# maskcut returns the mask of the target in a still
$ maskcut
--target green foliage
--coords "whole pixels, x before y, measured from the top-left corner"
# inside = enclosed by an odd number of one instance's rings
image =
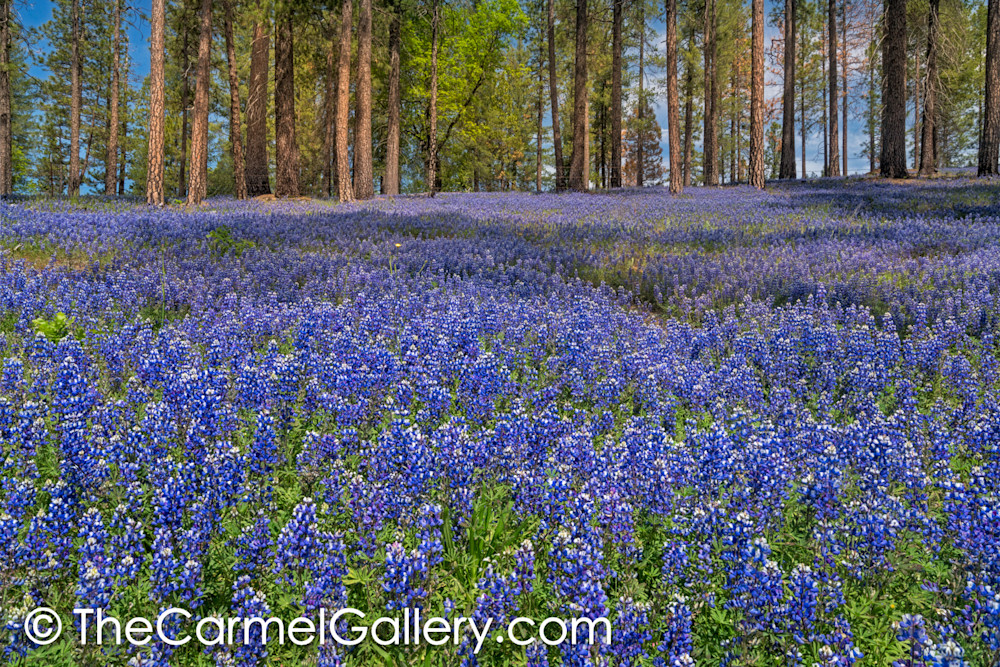
[[[232,234],[232,230],[227,226],[221,226],[209,232],[206,237],[211,254],[217,258],[231,253],[239,258],[245,251],[256,247],[256,243],[248,239],[237,239]]]
[[[57,342],[63,339],[71,332],[73,325],[73,319],[68,317],[62,312],[58,312],[51,318],[39,317],[31,321],[35,332],[43,334],[48,339],[53,342]]]

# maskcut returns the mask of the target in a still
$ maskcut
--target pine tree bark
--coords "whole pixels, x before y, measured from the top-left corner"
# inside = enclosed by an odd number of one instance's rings
[[[362,200],[371,199],[374,195],[372,152],[371,103],[371,69],[372,9],[371,0],[360,0],[360,7],[358,27],[358,58],[357,62],[358,80],[356,87],[355,136],[354,159],[354,193],[356,198]]]
[[[683,183],[684,187],[690,187],[692,182],[693,133],[693,115],[694,79],[691,67],[687,66],[685,69],[685,109],[684,132],[683,167]]]
[[[666,0],[665,11],[666,62],[667,88],[667,109],[669,164],[670,171],[669,190],[672,194],[680,194],[683,189],[681,158],[677,69],[678,58],[677,41],[677,0]]]
[[[716,65],[717,48],[716,35],[716,15],[715,0],[706,0],[704,22],[704,64],[705,86],[704,139],[703,145],[704,181],[706,185],[719,185],[718,162],[718,140],[717,125],[718,111],[716,102],[718,98],[716,89],[718,85]]]
[[[645,62],[644,57],[645,35],[644,5],[640,3],[639,30],[638,90],[638,103],[636,117],[638,128],[637,134],[639,138],[636,143],[636,187],[644,187],[645,166],[644,143],[643,138],[645,134],[645,113],[646,109],[644,87],[645,78],[644,71]]]
[[[338,74],[337,69],[337,56],[336,49],[338,38],[337,30],[339,26],[338,18],[331,12],[328,23],[328,28],[324,93],[323,178],[323,191],[328,198],[332,198],[336,189],[335,184],[337,180],[336,167],[336,82]],[[390,118],[392,113],[390,108]]]
[[[841,94],[843,125],[843,131],[841,135],[842,145],[841,155],[842,161],[842,175],[846,176],[849,174],[848,165],[848,54],[847,32],[848,14],[847,0],[843,0],[842,8],[841,35],[841,59],[840,66],[842,79]]]
[[[211,72],[210,67],[212,35],[212,0],[201,0],[199,42],[196,87],[193,114],[190,178],[188,186],[188,205],[199,205],[207,195],[207,181],[209,105],[209,96],[211,84]]]
[[[543,45],[539,41],[539,59],[537,103],[536,153],[536,193],[541,193],[542,189],[542,152],[544,112],[544,58]]]
[[[288,4],[278,5],[275,20],[276,27],[275,34],[274,60],[275,92],[274,102],[275,108],[275,146],[276,168],[275,196],[280,197],[297,197],[299,193],[298,177],[299,159],[296,138],[294,73],[294,42],[292,20],[292,10]]]
[[[161,206],[165,203],[164,164],[165,120],[165,0],[152,0],[150,42],[150,102],[149,107],[146,200],[148,204]]]
[[[784,43],[783,74],[784,72],[781,154],[779,173],[779,178],[786,179],[796,179],[795,148],[795,131],[794,127],[795,117],[795,55],[796,33],[796,0],[785,0],[784,29]]]
[[[68,185],[69,195],[74,197],[79,196],[81,183],[80,162],[80,138],[81,108],[82,104],[80,42],[81,36],[79,0],[72,0],[71,7],[71,40],[70,75],[71,79],[70,106],[70,151]]]
[[[978,156],[978,176],[998,175],[998,159],[1000,159],[1000,0],[988,0],[985,76],[985,86],[983,104],[981,137]]]
[[[437,184],[437,108],[438,86],[439,10],[439,0],[432,0],[432,39],[428,118],[429,127],[428,132],[427,185],[428,196],[433,198]]]
[[[569,187],[574,190],[585,192],[588,188],[588,173],[589,165],[586,153],[589,142],[587,119],[588,105],[587,76],[587,45],[588,13],[587,0],[576,0],[576,24],[575,47],[573,128],[573,152],[569,178]]]
[[[764,0],[752,0],[751,73],[750,132],[749,161],[749,182],[751,186],[761,189],[765,187],[764,141]]]
[[[934,137],[936,121],[937,71],[937,60],[939,21],[939,0],[929,0],[928,25],[928,39],[926,55],[926,67],[924,87],[923,113],[921,126],[921,146],[919,172],[920,176],[930,176],[937,172]]]
[[[234,194],[237,199],[246,199],[247,192],[242,136],[241,117],[240,84],[235,51],[233,28],[233,17],[232,0],[224,0],[224,33],[227,57],[228,77],[230,89],[230,136],[231,152],[234,174]]]
[[[383,185],[384,193],[390,195],[398,195],[400,191],[400,62],[401,36],[401,8],[399,0],[394,0],[392,7],[392,16],[389,28],[389,41],[390,63],[389,72],[387,110],[388,115],[386,161],[386,170]]]
[[[12,114],[10,76],[10,64],[12,4],[12,0],[0,0],[0,197],[5,197],[13,193]]]
[[[121,0],[113,0],[112,15],[112,71],[111,86],[109,96],[109,131],[105,167],[105,196],[115,196],[117,184],[119,132],[120,127],[119,114],[120,74],[120,56],[121,42],[120,38],[121,20]]]
[[[622,42],[623,0],[613,0],[612,51],[612,80],[611,103],[611,153],[610,188],[620,188],[622,184],[621,170],[622,154]]]
[[[350,75],[352,31],[352,0],[342,0],[339,46],[339,59],[337,92],[336,129],[336,160],[339,201],[344,202],[352,201],[354,197],[351,179],[348,148],[349,107],[350,99]]]
[[[555,165],[555,186],[557,191],[566,189],[566,177],[559,114],[559,98],[556,71],[554,0],[547,0],[547,35],[548,57],[548,74],[550,94],[551,115]]]
[[[270,27],[266,16],[258,16],[254,26],[251,47],[251,62],[249,79],[246,117],[247,123],[246,163],[245,173],[248,197],[254,197],[271,194],[269,174],[267,112],[270,35]],[[259,3],[255,11],[263,13],[264,9]]]
[[[189,152],[188,151],[190,91],[190,80],[189,29],[187,15],[187,0],[182,0],[183,9],[180,28],[182,32],[181,65],[181,126],[180,147],[181,157],[179,167],[177,190],[177,197],[186,197],[188,181],[187,166]]]
[[[885,13],[882,55],[884,86],[881,140],[880,171],[882,178],[904,178],[908,176],[906,160],[906,14],[906,0],[885,0]]]
[[[830,148],[829,163],[829,176],[836,177],[841,176],[840,167],[839,142],[838,91],[838,65],[837,0],[829,0],[828,4],[829,24],[829,83],[830,90],[829,99],[829,144]]]

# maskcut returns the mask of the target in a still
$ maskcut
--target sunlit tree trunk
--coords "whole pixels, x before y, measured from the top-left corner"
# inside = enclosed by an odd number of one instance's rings
[[[372,14],[371,0],[360,0],[360,10],[358,26],[358,45],[356,99],[354,157],[354,193],[356,198],[364,200],[374,197],[372,153],[371,104],[371,68]]]
[[[147,175],[146,199],[148,204],[163,205],[165,200],[164,193],[165,93],[165,70],[164,61],[165,39],[165,11],[164,0],[152,0],[150,38],[150,97],[148,127]]]
[[[667,113],[668,125],[668,141],[670,176],[669,189],[672,194],[679,194],[683,188],[681,157],[677,68],[678,55],[676,26],[677,22],[677,0],[666,0],[665,10],[666,36]]]
[[[248,86],[247,117],[246,167],[245,172],[248,196],[253,197],[271,194],[269,174],[267,112],[270,35],[270,28],[264,8],[259,3],[254,10],[260,13],[254,23],[251,47],[251,62]]]
[[[224,0],[224,34],[226,46],[229,86],[230,84],[230,137],[231,151],[234,173],[234,193],[237,199],[244,199],[247,195],[243,149],[241,121],[241,106],[239,90],[239,77],[234,44],[232,0]]]
[[[10,75],[11,23],[12,14],[11,10],[12,0],[0,0],[0,197],[5,197],[13,193],[12,113]]]
[[[716,26],[716,15],[715,0],[706,0],[704,20],[704,63],[705,91],[704,138],[703,142],[704,180],[706,185],[719,185],[718,162],[718,143],[717,124],[718,114],[717,103],[718,97],[717,90],[718,84],[716,64],[717,51]]]
[[[983,104],[981,137],[978,156],[978,172],[979,176],[997,175],[1000,155],[1000,0],[988,0],[987,21],[985,79],[985,86]]]
[[[622,184],[621,173],[622,149],[622,42],[623,0],[613,0],[612,53],[611,129],[611,153],[610,188],[620,188]]]
[[[111,87],[109,95],[109,129],[105,167],[105,196],[115,196],[117,183],[118,149],[120,124],[119,117],[120,71],[120,56],[121,0],[113,0],[112,17],[112,72]]]
[[[439,0],[432,0],[432,38],[428,117],[428,148],[427,171],[427,190],[430,197],[434,196],[437,183],[437,114],[438,80],[439,18]]]
[[[336,160],[338,179],[339,200],[343,203],[354,199],[350,170],[348,147],[348,133],[349,119],[352,10],[352,0],[342,0],[341,23],[339,43],[339,66],[337,90],[336,137]]]
[[[80,166],[80,132],[82,99],[81,80],[81,72],[80,43],[81,36],[79,0],[72,0],[71,8],[70,83],[70,147],[68,185],[69,196],[78,196],[80,192],[81,179]]]
[[[401,8],[399,0],[395,0],[392,6],[392,15],[389,28],[389,42],[390,62],[388,88],[387,112],[388,116],[386,158],[386,169],[383,185],[383,193],[390,195],[397,195],[400,191],[400,62],[401,36]]]
[[[764,150],[764,17],[764,0],[752,0],[751,74],[750,130],[749,163],[749,183],[754,187],[763,189],[765,184]]]
[[[298,173],[299,163],[296,139],[294,62],[294,43],[292,9],[288,5],[280,6],[275,18],[275,45],[274,50],[275,90],[274,97],[275,119],[275,146],[276,168],[275,196],[280,197],[295,197],[299,195]]]
[[[197,78],[193,114],[190,179],[188,187],[188,205],[199,205],[207,195],[207,182],[209,103],[209,97],[211,82],[210,65],[212,34],[212,0],[201,0]]]
[[[838,106],[839,102],[838,89],[838,68],[837,0],[828,0],[829,39],[829,146],[830,150],[829,159],[829,176],[840,177],[839,132]]]

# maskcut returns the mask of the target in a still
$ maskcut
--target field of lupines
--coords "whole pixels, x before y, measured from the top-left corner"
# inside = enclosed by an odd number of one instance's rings
[[[919,185],[821,182],[758,193],[748,189],[573,195],[466,194],[380,200],[364,205],[216,201],[198,212],[105,202],[0,204],[0,637],[6,662],[21,665],[542,665],[995,667],[1000,651],[1000,185],[959,181]],[[52,607],[71,630],[74,607],[99,607],[122,619],[177,606],[200,618],[263,615],[289,619],[350,606],[380,617],[419,607],[426,615],[483,618],[607,616],[615,630],[611,645],[520,646],[463,635],[457,646],[293,645],[171,646],[156,639],[143,648],[84,645],[68,639],[38,648],[24,636],[24,618],[38,606]]]

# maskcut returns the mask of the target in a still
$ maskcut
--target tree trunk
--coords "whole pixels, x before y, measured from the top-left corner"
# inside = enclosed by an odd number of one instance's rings
[[[164,64],[165,44],[165,0],[152,0],[151,13],[150,46],[150,102],[149,107],[146,199],[148,204],[162,206],[165,200],[164,193],[165,96],[165,68]]]
[[[683,183],[684,187],[690,187],[692,182],[692,174],[691,174],[693,147],[693,113],[694,81],[693,74],[689,66],[685,68],[685,109],[684,132],[683,163]]]
[[[587,171],[589,167],[587,157],[588,134],[587,117],[588,108],[587,73],[587,45],[588,15],[587,0],[576,0],[576,24],[575,47],[573,127],[573,152],[569,178],[569,187],[575,190],[584,191],[588,189],[588,176]]]
[[[623,0],[613,0],[612,51],[612,81],[611,104],[611,154],[610,187],[615,188],[620,188],[622,184],[621,172],[622,152],[622,42]]]
[[[763,190],[765,183],[764,147],[764,0],[752,0],[752,33],[751,56],[752,61],[750,116],[749,185]]]
[[[805,102],[806,84],[806,80],[800,81],[800,100],[801,104],[800,115],[800,127],[802,170],[802,179],[808,179],[806,159],[806,138],[807,134],[806,123],[806,106]]]
[[[914,170],[919,170],[920,142],[920,114],[921,110],[920,89],[920,72],[919,49],[915,55],[915,65],[912,72],[912,79],[914,95],[914,109],[913,138],[914,142],[913,165]]]
[[[796,0],[785,0],[784,29],[784,67],[782,128],[781,155],[779,178],[786,179],[794,179],[796,175],[795,154],[795,132],[794,128],[795,116],[794,102],[795,92],[795,55],[796,33]]]
[[[81,73],[82,65],[79,53],[80,49],[80,13],[79,0],[72,0],[71,9],[71,51],[70,72],[71,82],[70,105],[70,152],[68,186],[69,195],[74,197],[79,196],[81,183],[80,162],[80,132],[82,99],[81,80]]]
[[[829,98],[830,109],[829,116],[829,144],[830,148],[829,163],[829,176],[836,177],[841,176],[840,165],[839,145],[838,88],[838,55],[837,50],[838,46],[837,21],[837,0],[829,0],[828,6],[829,22],[829,85],[830,89]]]
[[[677,70],[678,55],[676,26],[677,20],[677,0],[666,0],[665,10],[667,98],[668,145],[670,174],[669,189],[672,194],[682,193],[683,181],[681,162],[680,127]]]
[[[125,196],[125,189],[127,173],[127,166],[126,151],[124,145],[121,145],[119,152],[120,155],[118,167],[118,196]],[[126,117],[121,124],[121,136],[128,136],[128,123]],[[128,103],[127,80],[126,78],[126,91],[125,95],[126,105],[126,109]]]
[[[270,40],[270,29],[266,16],[258,16],[254,25],[251,49],[251,62],[248,86],[246,162],[245,176],[248,196],[253,197],[270,194],[268,147],[267,108],[267,98]],[[255,11],[264,12],[263,8],[259,3]]]
[[[543,45],[539,41],[539,61],[538,80],[537,103],[536,155],[536,193],[541,193],[542,189],[542,152],[544,113],[544,56]]]
[[[209,119],[210,71],[210,63],[212,40],[212,0],[201,0],[198,64],[193,119],[190,178],[188,189],[188,205],[199,205],[207,195],[208,129]]]
[[[189,46],[189,29],[187,15],[187,2],[183,0],[183,10],[180,27],[182,31],[181,72],[182,81],[181,86],[181,130],[180,145],[181,157],[179,167],[177,190],[177,197],[185,197],[187,193],[187,185],[188,137],[190,94],[189,71],[190,67]]]
[[[275,196],[280,197],[297,197],[299,193],[298,175],[299,159],[296,138],[295,104],[293,18],[291,7],[279,5],[275,19],[274,73],[275,83],[275,137],[276,171]]]
[[[336,129],[336,162],[338,177],[339,200],[343,202],[352,201],[354,197],[351,179],[348,148],[348,134],[350,106],[350,75],[351,53],[352,0],[342,0],[342,9],[339,45],[339,68],[337,88]]]
[[[639,57],[638,80],[638,106],[636,115],[638,128],[636,146],[636,187],[644,187],[645,164],[644,143],[645,130],[644,65],[645,22],[643,9],[644,5],[640,5],[639,30]]]
[[[547,0],[547,34],[548,56],[548,70],[555,165],[555,186],[557,191],[566,189],[566,179],[565,166],[563,160],[563,150],[559,114],[558,83],[557,85],[556,70],[554,12],[554,0]]]
[[[842,9],[842,19],[841,61],[840,66],[842,78],[842,105],[843,131],[841,136],[842,144],[842,149],[841,154],[843,166],[842,171],[843,176],[849,175],[848,166],[848,56],[847,31],[848,13],[847,0],[843,0]]]
[[[829,176],[829,155],[828,114],[828,85],[829,79],[827,75],[827,58],[829,52],[827,46],[827,34],[824,29],[822,32],[821,57],[821,72],[820,87],[822,91],[822,112],[821,116],[823,145],[823,160],[822,177]]]
[[[5,197],[13,193],[12,113],[11,102],[10,67],[11,30],[10,29],[12,0],[0,0],[0,197]]]
[[[430,94],[428,110],[428,148],[427,171],[427,188],[429,198],[434,196],[437,184],[437,107],[438,85],[439,0],[432,0],[432,38],[430,84],[429,88]]]
[[[718,144],[717,123],[718,111],[716,102],[718,98],[716,89],[718,85],[716,65],[717,48],[716,39],[716,15],[715,0],[706,0],[704,22],[704,42],[705,46],[704,59],[705,91],[704,144],[704,179],[705,185],[719,185],[718,162]]]
[[[934,142],[937,84],[937,60],[939,17],[939,0],[929,0],[928,29],[928,39],[926,57],[926,71],[925,75],[921,146],[919,172],[920,176],[932,176],[936,171],[936,159]]]
[[[224,0],[224,26],[230,93],[230,135],[231,151],[234,174],[234,193],[237,199],[245,199],[247,195],[242,137],[241,118],[241,105],[239,91],[239,77],[234,45],[232,0]]]
[[[358,25],[358,51],[357,64],[358,80],[356,86],[356,94],[354,158],[354,191],[355,197],[362,200],[371,199],[374,195],[372,154],[371,103],[371,61],[372,15],[371,0],[360,0],[360,9]]]
[[[109,133],[107,145],[105,179],[105,196],[114,196],[116,192],[117,179],[119,129],[120,47],[121,9],[121,0],[113,0],[112,19],[112,69],[111,88],[109,96]]]
[[[389,34],[390,68],[388,86],[388,117],[385,179],[384,184],[384,193],[390,195],[398,195],[400,190],[400,60],[401,38],[401,13],[400,0],[395,0],[392,6],[392,17],[390,21]]]
[[[882,46],[882,55],[884,86],[881,141],[880,174],[887,178],[904,178],[908,176],[906,161],[906,43],[906,0],[885,0],[885,30]]]
[[[1000,0],[989,0],[988,6],[985,71],[985,87],[983,103],[982,128],[978,159],[978,176],[998,175],[998,157],[1000,157]]]
[[[334,184],[337,179],[336,172],[336,141],[335,136],[337,57],[336,52],[338,20],[332,12],[329,14],[326,61],[326,68],[324,88],[323,180],[323,191],[328,198],[332,198],[335,190]]]

